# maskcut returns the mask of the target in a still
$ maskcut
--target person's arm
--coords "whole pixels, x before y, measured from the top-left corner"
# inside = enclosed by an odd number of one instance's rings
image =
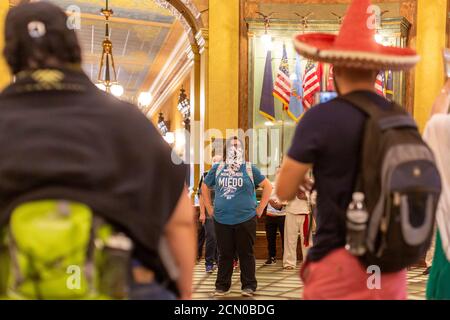
[[[199,221],[203,224],[204,224],[206,219],[205,206],[204,199],[201,193],[198,196],[200,212]]]
[[[210,217],[212,217],[214,214],[214,209],[212,205],[212,201],[211,199],[209,187],[204,183],[202,185],[202,196],[204,203],[204,205]]]
[[[450,102],[450,79],[447,79],[447,80],[441,92],[436,99],[433,105],[432,109],[431,116],[441,113],[445,113],[445,114],[449,112]]]
[[[216,164],[208,171],[208,173],[206,176],[203,180],[202,188],[201,191],[203,198],[204,204],[207,211],[207,215],[208,213],[211,218],[214,214],[214,208],[212,204],[211,194],[210,192],[210,188],[214,188],[216,181],[216,171],[219,166],[220,165]]]
[[[307,176],[308,171],[311,169],[312,165],[310,164],[305,164],[292,159],[288,156],[286,156],[283,162],[276,184],[277,196],[282,201],[288,201],[292,200],[296,196],[300,186],[307,190],[310,188],[310,182]]]
[[[192,288],[193,272],[195,264],[196,252],[196,229],[195,216],[191,201],[188,196],[187,186],[185,187],[179,199],[176,207],[165,229],[165,232],[170,249],[180,271],[180,275],[177,284],[181,295],[181,299],[186,300],[191,299],[192,293]]]
[[[259,185],[263,190],[260,202],[257,208],[256,207],[256,212],[258,217],[261,217],[264,211],[264,210],[268,203],[271,195],[273,187],[269,180],[266,177]]]

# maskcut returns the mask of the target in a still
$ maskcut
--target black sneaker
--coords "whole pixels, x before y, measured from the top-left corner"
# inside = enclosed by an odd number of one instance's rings
[[[273,265],[277,263],[275,262],[277,262],[275,257],[271,257],[269,258],[268,258],[264,264],[267,265]]]

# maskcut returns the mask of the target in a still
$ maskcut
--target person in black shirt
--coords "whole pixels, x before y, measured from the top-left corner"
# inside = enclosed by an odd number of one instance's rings
[[[4,55],[16,80],[0,94],[0,227],[7,226],[12,210],[20,204],[31,201],[45,199],[66,199],[87,204],[94,213],[125,233],[134,243],[133,257],[140,263],[134,270],[134,280],[139,292],[134,298],[167,298],[171,296],[158,283],[167,282],[167,274],[159,254],[159,245],[163,237],[167,239],[170,253],[176,261],[180,276],[176,280],[179,297],[189,300],[192,290],[192,275],[195,262],[195,227],[192,207],[185,184],[186,166],[173,164],[171,149],[148,119],[133,105],[121,101],[108,94],[97,89],[81,69],[81,51],[75,32],[67,28],[67,15],[58,7],[45,1],[20,5],[11,9],[6,19]]]
[[[365,115],[354,106],[342,99],[338,98],[326,103],[315,106],[305,113],[298,126],[289,152],[283,163],[276,187],[278,196],[282,201],[293,199],[300,187],[308,187],[307,173],[312,167],[315,179],[315,186],[318,194],[316,218],[317,228],[312,249],[308,252],[307,261],[303,266],[302,276],[305,283],[304,299],[406,299],[406,271],[390,274],[382,274],[382,290],[370,290],[367,286],[367,273],[358,259],[344,249],[346,238],[346,210],[351,200],[360,160],[360,152],[365,120]],[[375,31],[368,22],[371,17],[369,0],[352,1],[338,35],[321,34],[299,35],[295,38],[295,47],[300,54],[317,61],[332,63],[334,67],[335,88],[340,96],[357,91],[368,98],[379,108],[389,108],[391,103],[375,92],[375,81],[379,70],[406,69],[413,67],[419,58],[414,51],[406,48],[387,48],[376,43],[374,39]]]

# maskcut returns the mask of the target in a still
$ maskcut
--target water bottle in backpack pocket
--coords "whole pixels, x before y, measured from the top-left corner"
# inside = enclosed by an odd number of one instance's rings
[[[346,244],[346,250],[350,252],[353,256],[361,256],[365,254],[366,250],[366,239],[367,223],[369,215],[365,206],[364,201],[364,194],[360,192],[355,192],[353,195],[353,201],[351,202],[347,211],[346,224],[347,229]]]

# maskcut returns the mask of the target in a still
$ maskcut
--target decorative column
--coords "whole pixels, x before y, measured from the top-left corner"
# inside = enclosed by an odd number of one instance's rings
[[[225,139],[226,129],[238,129],[239,97],[239,68],[240,4],[239,0],[209,0],[209,96],[206,114],[207,120],[205,129],[220,129]]]
[[[2,90],[10,81],[10,75],[9,70],[3,57],[4,39],[4,27],[6,15],[10,5],[9,1],[3,0],[1,1],[0,2],[0,90]]]
[[[198,134],[195,147],[195,157],[196,161],[195,174],[200,180],[200,176],[205,170],[205,148],[204,139],[205,137],[204,132],[207,127],[206,113],[208,102],[208,69],[209,37],[208,28],[202,28],[196,36],[197,41],[200,46],[199,63],[199,67],[198,71],[200,76],[199,79],[198,91],[199,99],[199,108],[195,110],[195,120],[198,125]]]
[[[447,8],[447,0],[418,0],[417,15],[417,34],[416,41],[417,50],[422,58],[415,71],[415,88],[414,111],[414,116],[419,125],[422,131],[429,117],[433,102],[443,86],[444,76],[442,51],[446,44],[446,28],[448,11]]]

